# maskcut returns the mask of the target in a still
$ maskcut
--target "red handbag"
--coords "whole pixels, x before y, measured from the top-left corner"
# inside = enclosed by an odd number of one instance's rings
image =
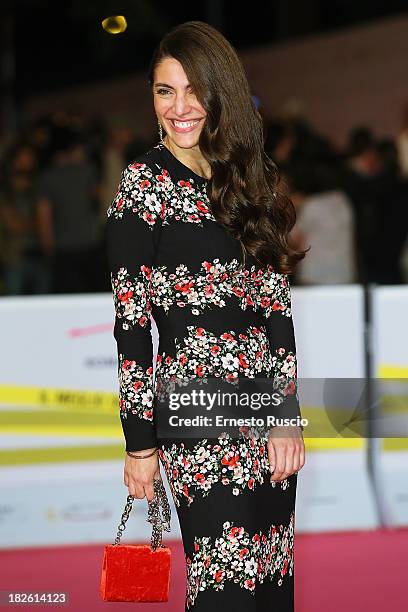
[[[134,497],[129,494],[118,530],[115,542],[104,547],[104,551],[100,587],[100,594],[103,600],[108,601],[137,602],[164,602],[168,601],[171,561],[171,550],[162,543],[162,530],[170,531],[171,512],[164,486],[161,479],[154,479],[154,497],[148,504],[148,513],[147,522],[152,523],[152,533],[150,546],[146,544],[130,545],[119,545],[120,539],[131,510]],[[160,505],[162,511],[160,515]]]

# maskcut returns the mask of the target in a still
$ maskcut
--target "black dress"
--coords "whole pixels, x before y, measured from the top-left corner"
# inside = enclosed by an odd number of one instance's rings
[[[274,272],[271,265],[260,269],[249,256],[244,271],[238,269],[241,259],[241,244],[213,218],[206,190],[207,182],[179,160],[160,142],[123,170],[117,194],[108,210],[106,228],[107,251],[116,313],[114,335],[117,342],[120,413],[127,450],[140,450],[157,446],[177,510],[183,541],[187,574],[185,609],[197,612],[294,611],[294,528],[297,473],[271,486],[267,448],[267,431],[256,434],[250,427],[242,427],[236,438],[225,432],[214,438],[158,438],[155,422],[155,376],[208,377],[282,377],[290,384],[297,376],[295,341],[291,310],[290,288],[287,275]],[[155,319],[159,333],[158,353],[154,364],[150,314]]]

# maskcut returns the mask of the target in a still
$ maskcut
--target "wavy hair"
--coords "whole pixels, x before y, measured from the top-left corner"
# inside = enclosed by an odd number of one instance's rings
[[[296,220],[296,212],[285,187],[281,187],[281,176],[277,165],[269,158],[264,149],[265,142],[263,120],[253,101],[244,68],[234,48],[218,30],[203,21],[189,21],[176,26],[165,35],[153,53],[148,72],[148,84],[153,88],[155,68],[166,58],[174,58],[180,62],[197,98],[207,114],[198,142],[201,153],[210,165],[212,174],[207,190],[212,212],[217,221],[223,226],[240,242],[245,267],[247,253],[252,255],[261,266],[271,264],[276,272],[291,273],[297,262],[305,256],[306,251],[295,251],[289,244],[288,235]]]

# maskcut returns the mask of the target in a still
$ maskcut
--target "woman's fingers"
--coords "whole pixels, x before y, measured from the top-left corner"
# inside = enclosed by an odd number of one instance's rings
[[[267,447],[269,464],[271,473],[273,473],[276,467],[276,453],[273,444],[269,443],[268,443]]]
[[[281,481],[288,477],[292,473],[291,470],[293,470],[293,449],[290,443],[286,445],[280,443],[276,449],[277,463],[277,468],[272,476],[272,480],[276,481],[277,480]]]
[[[299,471],[304,466],[305,456],[303,439],[298,436],[294,436],[290,431],[290,436],[283,438],[279,435],[271,435],[268,441],[268,457],[275,457],[275,469],[270,479],[271,482],[278,481],[282,481],[294,473]]]
[[[154,491],[153,480],[151,483],[147,484],[144,485],[144,489],[147,500],[149,502],[153,499],[154,495]]]
[[[128,488],[129,495],[131,495],[137,499],[143,499],[145,496],[150,503],[154,496],[153,479],[157,476],[161,478],[158,460],[156,456],[150,458],[140,459],[131,458],[127,456],[125,459],[124,474],[124,483]]]

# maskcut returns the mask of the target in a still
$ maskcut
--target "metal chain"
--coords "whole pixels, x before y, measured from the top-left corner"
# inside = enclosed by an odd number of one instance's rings
[[[164,547],[162,540],[162,530],[170,532],[171,511],[164,486],[161,479],[154,479],[153,483],[154,487],[154,497],[148,504],[148,516],[147,521],[152,524],[151,546],[154,551],[159,547]],[[117,534],[113,545],[118,545],[131,511],[133,502],[135,498],[131,495],[128,495],[124,511],[122,515]],[[162,508],[162,517],[160,514],[160,505]]]

